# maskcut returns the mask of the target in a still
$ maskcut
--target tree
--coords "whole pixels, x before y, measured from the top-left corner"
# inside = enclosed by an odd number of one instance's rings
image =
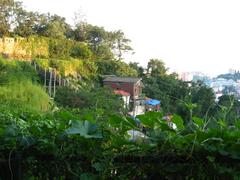
[[[166,112],[176,113],[186,118],[188,115],[185,107],[184,106],[184,102],[188,101],[188,97],[190,90],[187,84],[180,80],[178,80],[175,76],[166,74],[163,76],[157,76],[143,77],[143,83],[144,85],[143,92],[147,97],[160,100],[161,102],[161,106],[164,112],[168,113]]]
[[[232,95],[224,95],[220,97],[218,103],[216,107],[216,118],[223,120],[226,120],[229,125],[231,125],[237,120],[240,118],[240,102]]]
[[[54,16],[50,16],[49,20],[46,25],[44,30],[43,35],[49,37],[58,38],[62,39],[66,37],[66,32],[67,34],[68,29],[70,29],[70,25],[65,22],[65,18],[61,17],[57,15],[52,15]]]
[[[98,69],[99,74],[104,75],[113,75],[125,77],[137,77],[138,75],[137,71],[129,66],[127,63],[121,61],[111,60],[97,60],[96,62]]]
[[[14,29],[14,34],[24,37],[27,37],[36,33],[35,31],[35,27],[37,23],[37,18],[38,14],[33,12],[28,12],[22,9],[20,9],[17,11],[16,22],[16,27]]]
[[[90,46],[95,56],[95,59],[102,59],[109,60],[114,58],[114,56],[111,50],[111,47],[109,47],[108,38],[108,32],[102,27],[95,26],[88,24],[86,24],[81,27],[78,28],[84,28],[80,30],[83,31],[78,33],[84,35],[80,38],[83,38]]]
[[[86,29],[87,23],[82,22],[82,23],[77,24],[73,32],[73,34],[74,40],[78,41],[83,42],[87,40],[87,31]]]
[[[73,36],[74,40],[83,42],[86,41],[87,38],[86,37],[87,28],[86,28],[88,24],[87,23],[85,18],[85,14],[81,11],[83,10],[79,10],[76,12],[74,12],[74,19],[73,17],[74,25]]]
[[[93,26],[89,24],[86,27],[86,36],[87,40],[91,46],[94,51],[97,52],[97,50],[101,44],[105,41],[107,37],[107,33],[103,27]]]
[[[71,53],[74,42],[70,41],[72,40],[62,39],[50,38],[49,43],[49,56],[52,58],[56,58],[65,59],[70,57],[71,55]]]
[[[124,32],[123,32],[120,30],[116,31],[110,32],[109,31],[108,36],[109,45],[118,58],[118,60],[121,60],[122,58],[122,56],[124,52],[128,52],[133,50],[131,46],[129,46],[129,44],[131,41],[131,40],[126,38]]]
[[[189,87],[188,83],[182,81],[178,79],[175,73],[167,75],[167,69],[164,64],[162,60],[155,59],[151,59],[148,64],[148,71],[151,76],[149,77],[143,77],[143,81],[144,87],[143,91],[146,95],[148,97],[157,99],[161,101],[161,105],[164,111],[167,112],[176,113],[180,115],[185,119],[188,120],[190,116],[189,110],[187,108],[187,104],[196,104],[197,106],[193,111],[194,115],[201,117],[204,117],[206,114],[213,117],[215,110],[215,96],[213,90],[201,82],[193,83]]]
[[[192,83],[191,88],[191,102],[197,105],[197,106],[193,111],[194,115],[198,116],[199,117],[203,117],[207,115],[209,117],[213,117],[215,114],[215,95],[212,88],[206,86],[203,82],[200,81],[196,83]]]
[[[34,30],[36,33],[37,34],[41,36],[44,36],[45,31],[48,24],[50,18],[50,14],[37,14],[39,13],[36,14],[37,22],[35,26],[34,25]]]
[[[71,56],[75,58],[87,59],[91,58],[92,54],[92,51],[91,51],[86,43],[78,42],[77,44],[76,42],[72,48],[71,52]]]
[[[21,3],[17,1],[16,2],[13,0],[1,0],[0,3],[0,36],[4,36],[9,35],[13,27],[15,22],[16,12],[20,7],[21,9]]]
[[[143,77],[144,75],[144,68],[138,65],[140,64],[136,62],[131,62],[130,61],[129,66],[137,71],[139,77]]]
[[[165,66],[164,62],[162,60],[156,59],[150,59],[150,61],[148,63],[147,70],[151,75],[152,76],[162,76],[166,75],[167,69]]]

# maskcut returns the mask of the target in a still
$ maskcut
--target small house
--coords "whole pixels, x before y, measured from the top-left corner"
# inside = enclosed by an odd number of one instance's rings
[[[143,85],[141,79],[141,78],[122,77],[111,76],[107,77],[103,80],[103,85],[106,87],[110,87],[115,93],[116,94],[121,94],[124,100],[124,107],[127,107],[131,112],[128,113],[132,114],[134,117],[139,114],[143,114],[145,109],[143,104],[141,103],[142,99],[142,89]]]
[[[142,86],[141,78],[137,78],[123,77],[109,76],[111,77],[106,77],[103,81],[103,85],[112,88],[114,90],[122,90],[130,94],[130,98],[132,101],[140,98],[142,94]]]

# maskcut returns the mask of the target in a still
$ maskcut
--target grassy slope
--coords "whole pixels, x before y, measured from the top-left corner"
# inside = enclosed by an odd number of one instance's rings
[[[28,62],[15,61],[3,59],[1,57],[0,62],[0,110],[3,111],[27,111],[43,112],[47,111],[50,107],[50,100],[49,96],[45,93],[43,89],[38,83],[38,79],[37,75],[34,70]]]

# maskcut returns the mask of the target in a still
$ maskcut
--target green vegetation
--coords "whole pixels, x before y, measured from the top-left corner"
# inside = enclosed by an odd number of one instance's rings
[[[160,179],[240,179],[240,148],[239,144],[240,132],[239,102],[232,96],[224,96],[220,98],[219,102],[215,102],[215,97],[212,89],[200,82],[184,82],[178,79],[176,74],[168,74],[164,62],[158,59],[151,59],[146,69],[133,62],[128,64],[121,60],[125,52],[131,52],[130,42],[121,30],[113,31],[107,31],[102,27],[95,26],[78,20],[73,28],[62,17],[55,15],[41,14],[24,10],[20,3],[12,0],[5,0],[0,2],[0,36],[25,37],[25,39],[17,38],[19,43],[14,58],[21,59],[17,52],[24,48],[33,58],[33,62],[29,62],[0,58],[0,179]],[[106,75],[114,75],[128,77],[141,77],[144,85],[143,91],[144,96],[161,100],[161,112],[150,112],[136,117],[140,124],[126,114],[121,97],[112,93],[110,89],[103,88],[101,80]],[[46,69],[55,69],[59,77],[71,80],[71,86],[57,87],[55,96],[52,100],[43,89],[42,73]],[[174,130],[163,118],[168,112],[173,114],[172,122],[178,127]],[[136,136],[131,135],[132,131],[139,132]]]
[[[36,73],[29,63],[26,62],[12,61],[1,59],[0,62],[0,107],[1,111],[16,111],[23,112],[28,111],[41,112],[45,112],[51,109],[51,102],[48,96],[43,89],[37,82],[38,77]]]
[[[222,121],[205,122],[201,118],[194,117],[191,125],[185,125],[182,119],[176,115],[173,117],[173,121],[177,126],[177,130],[171,129],[162,118],[163,114],[154,112],[144,115],[138,116],[144,126],[148,128],[145,138],[140,138],[134,142],[130,141],[127,131],[131,129],[140,130],[134,121],[130,118],[115,115],[105,116],[102,110],[93,111],[81,116],[77,115],[79,112],[71,112],[60,110],[60,111],[42,116],[35,114],[29,114],[22,116],[1,113],[1,155],[1,159],[7,159],[1,162],[1,168],[0,173],[3,178],[19,177],[24,178],[30,178],[37,177],[41,179],[55,178],[72,179],[84,178],[97,179],[101,178],[106,179],[110,178],[119,179],[137,179],[141,178],[146,179],[164,178],[173,179],[180,177],[202,179],[213,178],[217,179],[226,178],[230,179],[239,178],[239,161],[240,157],[238,141],[239,137],[239,121],[235,121],[233,126],[229,127]],[[7,169],[9,163],[12,169]],[[24,174],[18,174],[23,171],[24,169]],[[12,159],[8,163],[8,158]],[[9,170],[4,172],[4,168]]]

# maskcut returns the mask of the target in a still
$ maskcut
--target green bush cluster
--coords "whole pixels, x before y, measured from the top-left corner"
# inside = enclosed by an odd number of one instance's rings
[[[152,112],[138,117],[142,124],[147,130],[145,136],[135,141],[131,141],[128,131],[132,129],[136,131],[141,131],[134,120],[125,116],[113,115],[105,116],[103,110],[95,109],[84,115],[79,111],[73,111],[59,110],[51,114],[39,115],[35,113],[20,114],[0,113],[0,138],[1,142],[0,151],[1,151],[0,172],[1,177],[10,179],[15,177],[41,179],[57,178],[65,179],[160,179],[237,179],[240,177],[239,170],[240,170],[239,121],[235,122],[234,126],[228,127],[219,121],[211,122],[205,122],[201,118],[194,117],[192,124],[184,124],[180,116],[174,115],[172,120],[177,126],[176,130],[170,128],[166,121],[162,120],[163,115],[158,112]]]

